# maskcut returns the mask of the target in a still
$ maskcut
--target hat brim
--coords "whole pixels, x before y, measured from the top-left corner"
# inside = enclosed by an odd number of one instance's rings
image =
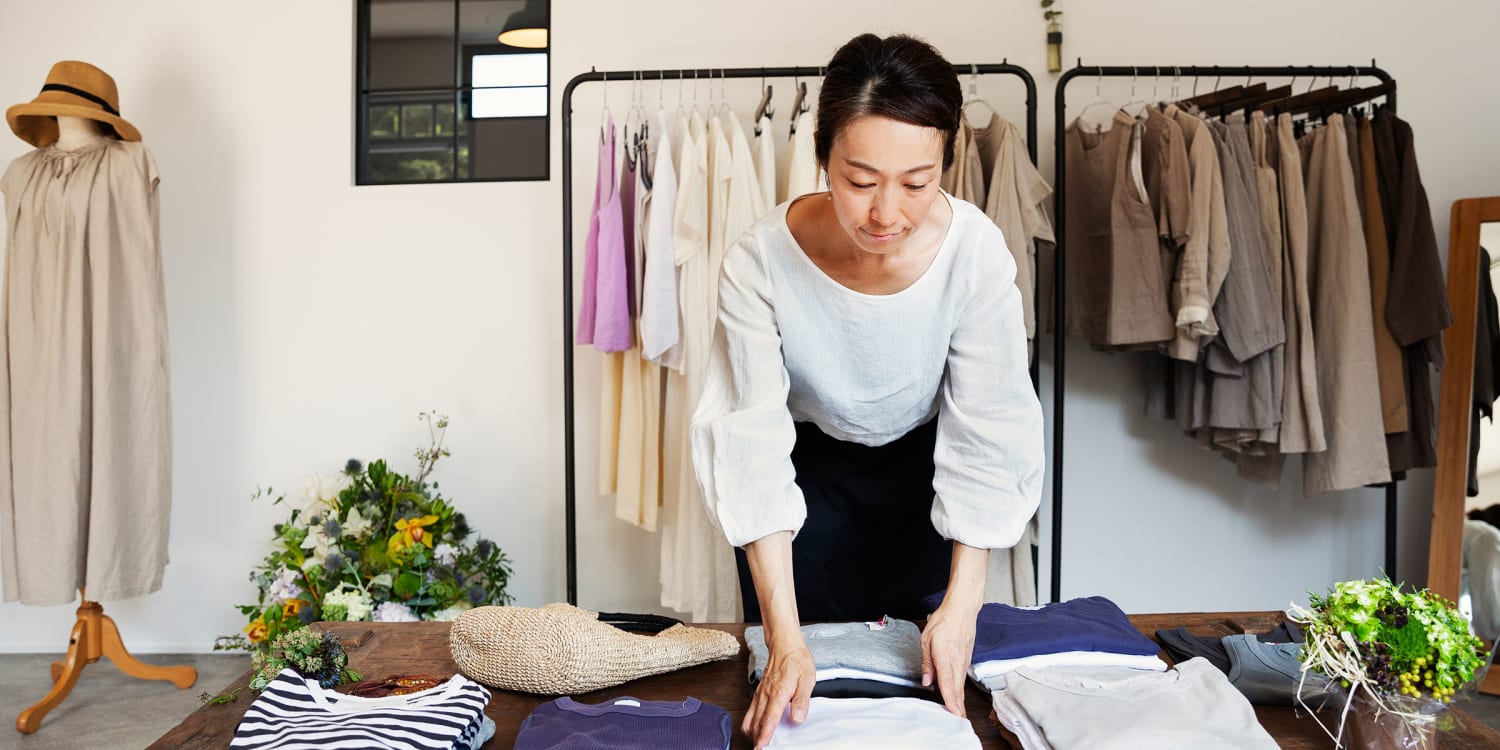
[[[141,133],[126,120],[95,107],[49,102],[34,102],[12,105],[6,112],[6,119],[12,131],[23,140],[39,148],[51,145],[58,139],[58,128],[55,117],[66,116],[89,119],[110,125],[121,139],[127,141],[141,141]]]

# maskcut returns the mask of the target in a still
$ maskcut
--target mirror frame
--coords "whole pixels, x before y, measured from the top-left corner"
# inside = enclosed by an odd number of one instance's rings
[[[1490,270],[1480,268],[1480,228],[1483,223],[1500,222],[1500,196],[1455,200],[1451,213],[1447,281],[1447,291],[1454,319],[1444,336],[1446,359],[1440,384],[1437,459],[1434,477],[1427,586],[1435,593],[1454,602],[1459,597],[1465,512],[1477,321],[1479,274]]]

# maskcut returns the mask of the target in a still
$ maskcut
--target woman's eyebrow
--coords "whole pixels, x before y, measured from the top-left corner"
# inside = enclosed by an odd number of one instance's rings
[[[877,173],[882,171],[873,166],[856,160],[845,158],[844,160],[847,165],[862,170]],[[930,170],[936,166],[933,162],[905,170],[902,174],[909,174],[922,171]]]

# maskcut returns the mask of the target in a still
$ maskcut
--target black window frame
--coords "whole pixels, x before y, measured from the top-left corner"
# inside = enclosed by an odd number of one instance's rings
[[[453,86],[434,86],[406,89],[371,89],[369,85],[370,67],[370,37],[372,0],[356,0],[356,12],[355,169],[354,186],[419,185],[500,182],[551,182],[551,152],[552,93],[551,72],[551,1],[546,3],[546,25],[548,33],[548,46],[541,51],[546,55],[546,76],[547,114],[541,117],[507,118],[514,120],[543,122],[543,166],[539,176],[486,177],[467,177],[438,180],[373,181],[367,177],[372,144],[369,134],[369,114],[372,97],[395,97],[406,101],[391,103],[402,104],[431,102],[434,106],[451,101],[454,107],[455,126],[448,137],[456,171],[458,161],[458,122],[463,118],[469,120],[468,137],[473,138],[474,126],[470,108],[472,104],[472,58],[477,54],[518,54],[537,53],[535,49],[513,47],[499,43],[466,45],[459,39],[462,19],[461,0],[452,0],[454,8],[453,38],[455,74]],[[436,136],[429,139],[411,139],[432,142],[444,137]],[[404,122],[398,122],[398,128],[404,128]]]

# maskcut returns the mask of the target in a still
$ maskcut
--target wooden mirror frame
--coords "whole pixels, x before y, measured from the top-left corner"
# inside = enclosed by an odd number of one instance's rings
[[[1437,463],[1435,467],[1427,585],[1432,591],[1454,602],[1459,597],[1468,469],[1478,303],[1479,273],[1489,273],[1489,268],[1480,268],[1480,228],[1483,223],[1500,222],[1500,196],[1457,200],[1452,205],[1448,259],[1447,290],[1454,321],[1443,336],[1446,359],[1441,378],[1438,418]]]

